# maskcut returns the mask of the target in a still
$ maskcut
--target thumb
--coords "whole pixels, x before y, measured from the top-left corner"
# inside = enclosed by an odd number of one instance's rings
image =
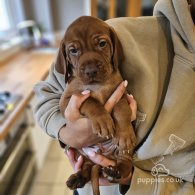
[[[126,79],[125,81],[121,82],[117,88],[107,101],[104,106],[105,109],[109,112],[111,112],[116,103],[120,100],[123,95],[125,91],[125,87],[126,88],[128,83]]]
[[[88,90],[83,91],[81,94],[72,95],[69,102],[64,114],[66,119],[70,121],[74,121],[78,119],[79,117],[80,119],[80,112],[79,110],[82,103],[90,96],[90,91]]]
[[[116,163],[112,160],[111,160],[100,154],[98,154],[93,151],[89,149],[87,153],[89,158],[95,163],[100,165],[104,167],[106,167],[110,165],[115,166]]]
[[[80,171],[83,163],[83,157],[80,155],[77,160],[75,157],[75,155],[74,150],[70,149],[68,149],[66,153],[69,160],[75,172],[79,171],[79,169]]]
[[[83,163],[83,159],[82,155],[80,155],[77,160],[74,167],[75,172],[79,171],[80,170],[81,170]]]
[[[84,90],[84,91],[80,93],[82,94],[77,95],[79,94],[75,95],[72,95],[71,100],[70,98],[71,103],[75,103],[76,104],[76,108],[79,109],[81,105],[90,95],[90,91],[88,90]]]

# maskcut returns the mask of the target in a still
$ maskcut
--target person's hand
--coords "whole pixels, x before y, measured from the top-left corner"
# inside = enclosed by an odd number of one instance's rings
[[[82,94],[72,95],[72,96],[70,99],[70,100],[64,114],[66,119],[69,121],[74,122],[82,117],[80,113],[79,109],[83,102],[90,96],[90,91],[88,90],[86,90],[81,93]],[[107,101],[104,106],[105,108],[108,112],[111,112],[115,104],[120,100],[123,95],[125,91],[125,89],[128,83],[127,81],[123,81],[117,88]],[[129,104],[130,108],[132,111],[131,121],[136,120],[137,104],[135,100],[132,95],[127,94],[126,97]]]
[[[60,140],[69,145],[76,148],[80,148],[82,147],[91,145],[96,143],[102,140],[103,139],[92,133],[90,120],[87,119],[80,115],[79,109],[81,105],[90,95],[90,91],[84,91],[82,94],[78,95],[73,95],[70,100],[68,105],[65,111],[65,117],[67,121],[66,126],[61,128],[59,132]],[[115,91],[108,100],[105,105],[105,109],[111,112],[115,104],[120,100],[124,93],[127,85],[127,81],[123,81],[117,88]],[[132,95],[126,95],[127,99],[127,100],[132,111],[132,115],[131,117],[132,121],[136,119],[136,115],[137,105]],[[80,135],[78,136],[74,136],[78,134]]]
[[[120,99],[123,95],[125,91],[125,87],[127,86],[127,82],[122,82],[118,87],[116,90],[108,100],[105,105],[106,110],[111,111],[113,107]],[[91,160],[95,163],[100,165],[104,167],[111,165],[113,166],[117,164],[113,161],[103,156],[104,155],[97,154],[89,149],[88,151],[88,155]],[[67,117],[70,117],[69,120],[73,120],[77,121],[81,119],[80,118],[79,108],[83,101],[88,97],[89,97],[89,92],[84,92],[84,97],[75,96],[73,97],[73,101],[70,103],[77,105],[75,110],[75,118],[73,115],[73,117],[67,112],[65,113]],[[81,156],[76,160],[74,156],[74,151],[70,149],[67,151],[67,155],[73,167],[76,172],[80,170],[82,166],[83,160],[82,156]],[[136,118],[137,104],[135,100],[132,95],[127,95],[127,100],[132,111],[131,121],[135,120]],[[101,177],[99,183],[100,181],[100,185],[111,185],[111,183],[105,178]],[[127,184],[130,182],[131,176],[130,174],[130,176],[124,179],[122,183]],[[82,121],[86,120],[88,120],[83,118]],[[73,102],[76,101],[75,103]]]
[[[82,103],[90,96],[90,91],[88,90],[86,90],[84,91],[80,94],[74,95],[71,96],[70,100],[66,109],[64,115],[67,121],[74,122],[79,119],[83,117],[81,115],[79,109]]]
[[[78,158],[78,159],[75,158],[75,154],[73,149],[69,148],[66,152],[65,150],[65,153],[67,156],[75,172],[76,172],[80,171],[83,163],[83,158],[81,154]]]
[[[67,150],[66,154],[75,172],[76,172],[80,171],[83,163],[83,157],[81,156],[80,155],[78,159],[75,159],[75,155],[74,150],[70,148],[70,149]],[[96,160],[94,161],[96,164],[100,164],[102,166],[106,166],[108,164],[114,166],[115,164],[115,162],[103,157],[102,155],[96,155]],[[108,185],[112,185],[107,179],[107,178],[100,177],[99,181],[99,185],[108,186]],[[92,156],[94,155],[92,154],[91,154]]]
[[[107,111],[110,112],[111,112],[115,104],[120,100],[123,95],[125,91],[125,89],[128,84],[128,82],[127,81],[123,81],[117,88],[107,101],[104,106]],[[137,105],[136,101],[135,100],[132,95],[127,94],[126,97],[127,100],[129,105],[132,112],[131,121],[134,121],[136,119]]]
[[[89,159],[93,161],[96,164],[98,164],[102,166],[103,167],[108,167],[109,165],[114,166],[116,165],[116,162],[113,160],[111,160],[100,154],[96,153],[92,150],[89,147],[87,152]],[[125,178],[121,179],[120,184],[124,184],[128,185],[130,183],[132,175],[132,173],[129,174],[131,175],[129,175]],[[111,185],[114,183],[110,183],[107,179],[102,176],[101,178],[100,176],[99,183],[101,185]],[[80,165],[76,163],[75,165],[78,167]]]
[[[102,155],[98,154],[93,151],[89,149],[88,149],[87,153],[89,158],[96,164],[98,164],[102,166],[102,167],[106,167],[110,165],[113,166],[117,165],[116,164],[116,162],[107,158]],[[75,154],[73,149],[69,148],[66,153],[67,156],[75,172],[77,172],[81,170],[83,162],[83,158],[81,154],[78,159],[75,159]],[[105,178],[102,176],[100,176],[99,181],[99,185],[104,186],[114,185],[112,184],[114,183],[110,183],[107,178]],[[131,173],[128,177],[124,178],[121,182],[121,184],[129,184],[131,180],[131,175],[132,177]]]

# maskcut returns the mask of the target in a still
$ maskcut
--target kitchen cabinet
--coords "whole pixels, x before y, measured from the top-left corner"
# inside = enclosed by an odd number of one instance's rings
[[[36,161],[38,170],[40,170],[41,169],[47,152],[50,144],[51,138],[47,135],[46,134],[38,125],[35,120],[33,114],[33,108],[35,107],[36,103],[36,99],[37,98],[33,97],[30,102],[28,107],[27,110],[29,121],[30,134],[32,142],[34,152],[35,152]]]
[[[0,92],[9,92],[9,95],[14,97],[18,95],[19,99],[16,104],[14,103],[4,108],[9,109],[8,113],[3,119],[0,124],[0,144],[1,148],[0,153],[0,194],[13,195],[22,195],[26,193],[27,187],[26,183],[31,182],[33,177],[41,167],[51,139],[37,126],[33,116],[32,107],[35,103],[33,88],[37,82],[46,78],[49,69],[53,61],[54,61],[57,49],[50,53],[36,50],[26,51],[21,50],[5,61],[0,63]]]

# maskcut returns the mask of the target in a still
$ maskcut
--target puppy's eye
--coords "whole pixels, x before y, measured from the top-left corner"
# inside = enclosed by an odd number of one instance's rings
[[[101,39],[99,42],[99,47],[102,48],[106,46],[107,45],[107,41],[105,39]]]
[[[69,51],[71,55],[78,55],[78,49],[77,49],[73,47],[69,48]]]

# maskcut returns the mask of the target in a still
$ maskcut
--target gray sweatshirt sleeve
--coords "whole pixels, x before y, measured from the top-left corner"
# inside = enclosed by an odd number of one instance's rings
[[[37,97],[37,105],[35,106],[34,113],[36,120],[41,128],[50,136],[56,138],[58,138],[58,133],[60,128],[65,125],[66,122],[59,109],[59,102],[60,98],[65,86],[64,80],[64,76],[56,71],[55,68],[54,64],[53,64],[50,69],[48,77],[43,81],[41,81],[35,85],[34,89],[36,97]]]

